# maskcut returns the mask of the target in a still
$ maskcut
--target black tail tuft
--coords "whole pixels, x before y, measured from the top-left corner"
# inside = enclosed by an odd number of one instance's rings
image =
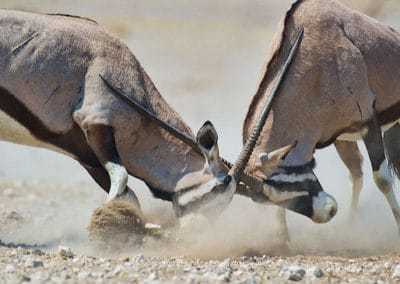
[[[395,124],[395,125],[385,132],[383,138],[386,155],[387,160],[390,167],[399,179],[400,179],[400,126],[399,124]]]

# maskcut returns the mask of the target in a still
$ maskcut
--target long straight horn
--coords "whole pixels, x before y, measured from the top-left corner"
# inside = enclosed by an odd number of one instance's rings
[[[302,27],[298,34],[295,42],[291,49],[288,57],[282,69],[279,74],[278,78],[264,107],[257,123],[253,128],[251,133],[244,146],[237,160],[229,172],[230,175],[234,178],[236,182],[240,181],[244,170],[253,151],[259,136],[264,126],[270,111],[274,97],[275,97],[284,77],[288,70],[299,46],[304,32]]]

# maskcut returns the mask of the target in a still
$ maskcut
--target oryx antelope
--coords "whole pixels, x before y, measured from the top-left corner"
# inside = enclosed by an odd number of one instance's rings
[[[36,14],[0,9],[0,139],[16,143],[51,149],[67,155],[78,161],[108,194],[107,202],[119,196],[128,196],[138,204],[137,198],[127,184],[129,174],[144,181],[156,197],[172,201],[178,217],[185,217],[194,211],[213,217],[230,202],[242,175],[251,184],[250,188],[263,187],[263,181],[242,173],[249,154],[240,155],[243,159],[238,161],[229,173],[230,164],[220,159],[217,142],[217,134],[211,123],[205,123],[198,133],[196,143],[191,131],[176,112],[165,102],[133,54],[119,39],[105,31],[93,21],[75,16]],[[329,220],[331,208],[319,207],[309,218]],[[285,147],[270,153],[270,161],[278,159],[288,151]],[[326,198],[313,200],[306,204],[301,204],[301,209],[330,201]],[[131,106],[132,101],[139,105],[139,109]],[[302,213],[295,206],[287,208]],[[252,149],[244,149],[242,153],[250,153]]]
[[[267,99],[271,99],[268,94],[286,57],[299,29],[304,29],[303,39],[289,71],[278,93],[273,99],[272,109],[245,171],[268,180],[268,183],[289,193],[304,188],[312,189],[321,187],[312,170],[314,165],[313,154],[316,148],[322,148],[334,142],[341,157],[349,168],[353,182],[353,208],[357,202],[359,191],[361,187],[361,158],[355,141],[362,139],[366,146],[374,173],[375,183],[385,196],[391,208],[397,224],[400,229],[400,210],[393,191],[391,174],[385,156],[385,148],[391,166],[399,173],[400,169],[400,127],[397,123],[400,117],[400,34],[388,26],[358,12],[352,10],[333,0],[298,0],[292,6],[283,19],[274,38],[271,50],[266,60],[258,87],[251,103],[244,123],[243,138],[246,142],[251,126],[256,123],[256,119]],[[270,169],[265,153],[287,145],[294,146],[277,167]],[[382,142],[382,132],[392,126],[386,133]],[[285,221],[284,211],[279,213]]]

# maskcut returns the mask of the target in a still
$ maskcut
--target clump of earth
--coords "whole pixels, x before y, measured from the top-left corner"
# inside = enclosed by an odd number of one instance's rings
[[[126,247],[140,247],[146,239],[146,237],[160,237],[160,227],[153,224],[147,223],[145,218],[140,208],[133,202],[125,198],[117,198],[110,202],[103,204],[94,210],[87,228],[89,237],[91,244],[104,250],[110,249],[113,250],[120,250]]]

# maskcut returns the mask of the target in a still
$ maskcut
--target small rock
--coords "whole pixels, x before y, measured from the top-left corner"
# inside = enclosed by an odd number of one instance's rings
[[[41,256],[45,255],[45,252],[42,250],[38,249],[34,249],[32,252],[32,254],[39,256]]]
[[[44,272],[40,271],[39,271],[29,276],[33,279],[31,280],[37,283],[38,282],[39,282],[43,283],[47,281],[50,278],[48,274]]]
[[[392,263],[390,262],[386,262],[382,265],[387,269],[390,269],[392,267]]]
[[[69,247],[63,246],[59,245],[61,246],[58,246],[58,254],[63,257],[69,258],[73,258],[74,257],[74,253],[72,251]]]
[[[91,275],[91,273],[86,271],[82,271],[80,272],[79,272],[77,277],[78,277],[79,280],[87,280]]]
[[[153,281],[158,280],[158,278],[157,274],[153,272],[153,273],[150,274],[148,278],[149,281]]]
[[[218,265],[218,268],[223,271],[225,271],[229,269],[231,264],[231,260],[229,258],[227,259],[226,259]]]
[[[306,272],[302,267],[296,266],[291,266],[283,269],[280,275],[282,277],[288,280],[297,281],[301,281],[306,273]]]
[[[23,275],[20,281],[22,282],[20,283],[31,282],[31,278],[25,275]]]
[[[312,267],[307,270],[307,274],[310,274],[308,275],[313,276],[317,278],[321,278],[324,274],[324,273],[321,268],[315,266],[313,267]]]
[[[221,281],[230,282],[231,276],[231,272],[228,271],[218,276],[218,280]]]
[[[147,223],[144,225],[145,229],[150,230],[161,230],[161,226],[157,224]]]
[[[102,272],[91,272],[90,275],[91,277],[99,279],[103,279],[104,277],[104,273]]]
[[[239,284],[256,284],[258,283],[257,280],[254,275],[251,276],[239,282]]]
[[[139,254],[137,255],[133,258],[133,260],[134,262],[139,263],[140,263],[146,260],[145,256],[143,254]]]
[[[396,267],[395,267],[392,275],[392,279],[400,279],[400,265],[396,265]]]
[[[203,279],[207,281],[205,282],[209,281],[209,282],[218,280],[218,275],[215,273],[210,271],[205,273],[202,276]]]
[[[15,272],[15,267],[14,265],[8,264],[5,269],[5,272],[11,274]]]
[[[41,266],[43,266],[43,264],[42,260],[35,258],[31,258],[33,257],[29,258],[28,258],[25,263],[25,266],[29,267],[33,267],[35,268]]]

